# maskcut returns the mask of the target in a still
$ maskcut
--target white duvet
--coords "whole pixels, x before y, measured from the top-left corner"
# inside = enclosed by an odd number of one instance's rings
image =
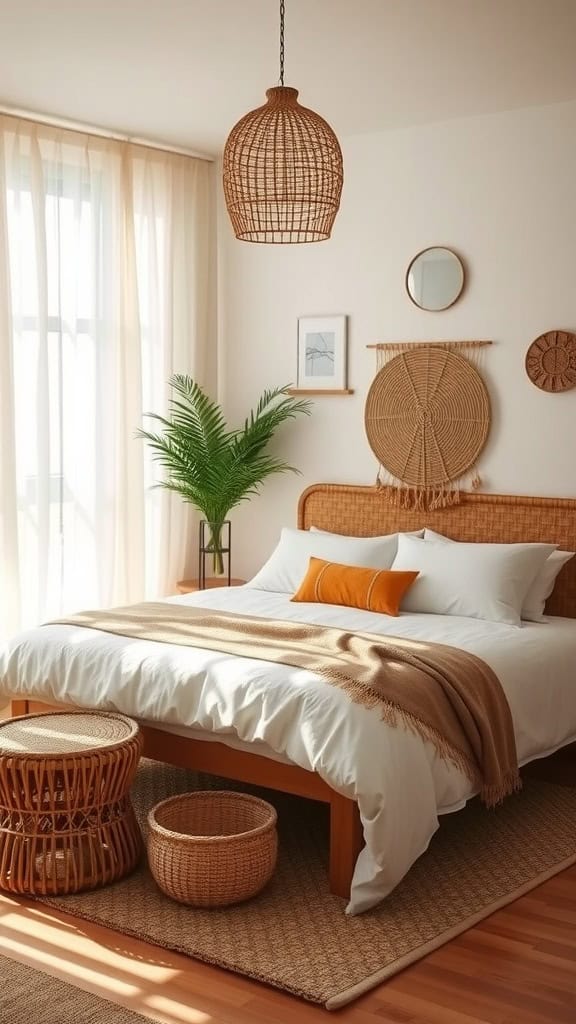
[[[301,669],[197,649],[127,638],[75,626],[49,625],[19,634],[0,655],[0,697],[22,696],[123,712],[142,721],[207,738],[215,737],[234,746],[256,745],[257,752],[318,772],[333,788],[358,802],[366,843],[356,863],[348,912],[357,914],[380,902],[396,885],[427,847],[438,826],[438,814],[458,809],[473,795],[469,781],[455,768],[439,758],[431,745],[409,731],[384,725],[376,712],[352,703],[340,689]],[[244,587],[207,591],[168,600],[270,618],[311,621],[348,629],[434,641],[463,648],[483,658],[499,676],[511,708],[520,763],[544,755],[576,738],[576,620],[556,618],[542,624],[525,623],[521,628],[454,616],[403,614],[397,618],[337,606],[291,603],[288,596]]]

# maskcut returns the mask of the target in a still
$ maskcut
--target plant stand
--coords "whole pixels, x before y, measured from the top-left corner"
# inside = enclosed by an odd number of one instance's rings
[[[222,585],[231,585],[231,524],[228,519],[220,523],[212,523],[201,519],[199,527],[199,555],[198,590],[207,589],[207,579],[217,578],[228,581]]]

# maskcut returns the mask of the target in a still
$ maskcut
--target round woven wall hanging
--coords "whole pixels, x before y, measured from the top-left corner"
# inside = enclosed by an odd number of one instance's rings
[[[365,410],[365,428],[371,448],[382,466],[396,479],[423,492],[459,479],[474,465],[486,441],[490,423],[490,404],[486,387],[479,373],[467,359],[447,349],[430,346],[418,346],[393,358],[378,372],[368,393]]]
[[[529,347],[526,354],[525,365],[527,374],[531,381],[539,388],[547,392],[560,392],[572,389],[576,386],[576,334],[564,331],[553,330],[540,335]]]

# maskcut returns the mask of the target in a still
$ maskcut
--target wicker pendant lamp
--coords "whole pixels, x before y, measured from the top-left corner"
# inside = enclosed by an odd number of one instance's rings
[[[316,113],[298,103],[298,90],[284,86],[284,32],[285,2],[280,0],[280,85],[266,90],[267,103],[243,117],[233,128],[226,142],[223,157],[223,180],[225,200],[236,237],[243,241],[274,243],[291,243],[321,241],[329,238],[339,206],[343,181],[342,153],[336,136],[325,120]]]

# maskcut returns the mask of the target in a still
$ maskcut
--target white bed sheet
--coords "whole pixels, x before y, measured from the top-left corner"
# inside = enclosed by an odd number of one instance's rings
[[[398,883],[427,846],[438,825],[438,814],[458,809],[474,794],[467,777],[438,757],[433,747],[409,731],[384,725],[377,714],[351,702],[343,692],[308,671],[194,648],[133,639],[68,625],[48,625],[19,634],[0,655],[0,697],[19,696],[119,711],[175,731],[214,737],[233,746],[256,746],[258,752],[318,772],[334,789],[358,801],[366,842],[356,864],[348,912],[359,913],[380,902]],[[576,620],[556,618],[519,627],[451,616],[404,614],[395,618],[343,607],[290,602],[289,595],[258,591],[246,586],[185,595],[168,601],[272,618],[311,621],[353,630],[409,637],[457,646],[483,657],[500,678],[512,711],[520,763],[553,751],[576,737]]]

